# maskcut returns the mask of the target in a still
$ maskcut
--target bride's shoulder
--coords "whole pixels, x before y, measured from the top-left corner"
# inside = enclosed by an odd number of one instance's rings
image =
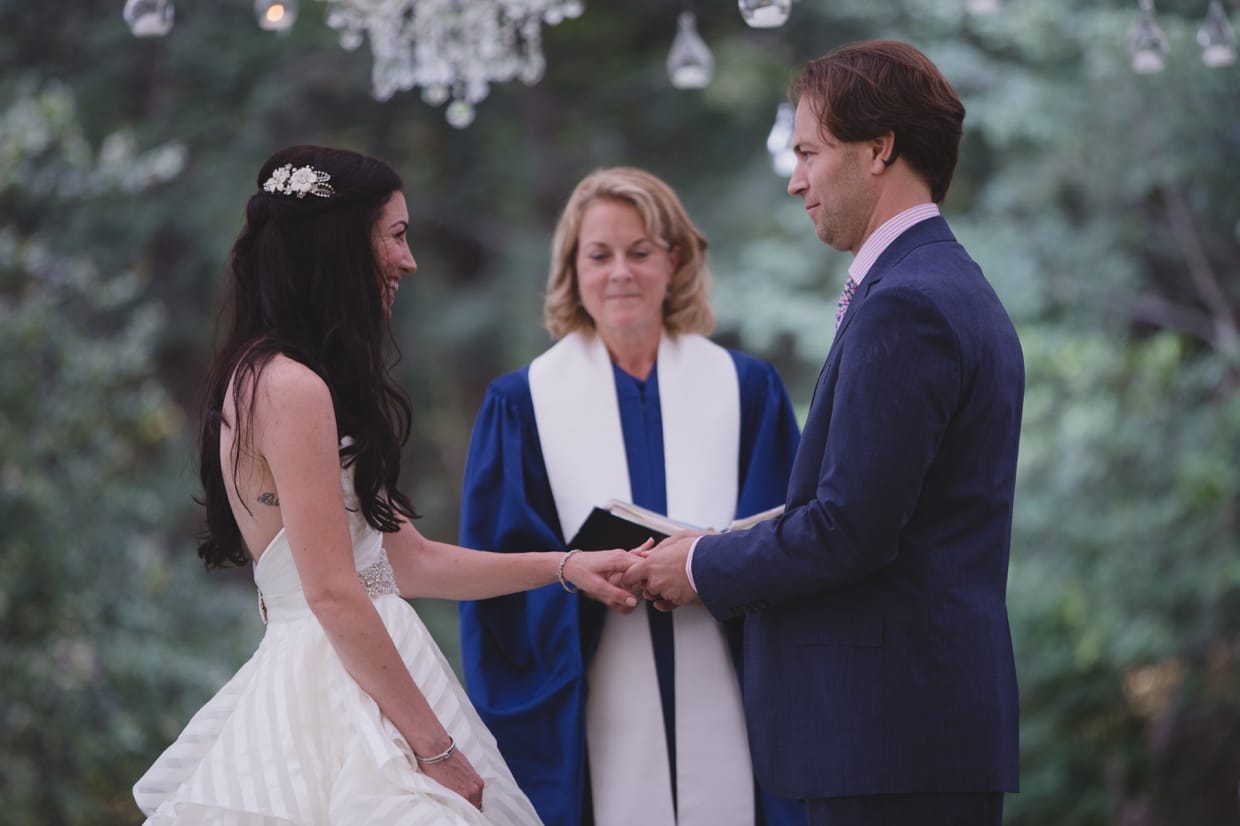
[[[264,395],[277,402],[283,399],[290,399],[294,401],[311,401],[319,397],[330,401],[330,392],[323,378],[306,365],[283,354],[275,354],[263,368],[258,377],[257,389]]]
[[[282,428],[334,418],[331,393],[325,380],[310,368],[296,360],[283,355],[275,355],[265,366],[258,376],[254,401],[255,420],[265,424],[276,424]]]

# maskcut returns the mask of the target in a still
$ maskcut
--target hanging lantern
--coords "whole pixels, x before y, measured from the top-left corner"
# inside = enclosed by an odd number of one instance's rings
[[[1219,0],[1211,0],[1205,20],[1197,33],[1197,40],[1202,49],[1202,60],[1205,65],[1214,68],[1232,65],[1236,60],[1236,35]]]
[[[1127,49],[1133,71],[1139,74],[1150,74],[1162,71],[1169,51],[1169,43],[1167,37],[1155,18],[1153,8],[1153,0],[1140,0],[1140,17],[1129,32]]]
[[[298,0],[255,0],[254,7],[258,25],[262,30],[283,32],[290,30],[296,20],[298,13]]]
[[[787,20],[790,14],[791,6],[791,0],[738,0],[738,7],[741,15],[748,26],[755,28],[772,28],[782,26]]]
[[[797,159],[793,147],[795,112],[791,104],[786,101],[779,103],[774,123],[768,135],[766,147],[772,159],[772,163],[775,173],[781,177],[790,177],[795,169]]]
[[[1001,7],[1000,0],[965,0],[964,4],[966,12],[978,16],[998,13]]]
[[[679,89],[699,89],[708,86],[713,76],[714,59],[707,45],[697,32],[695,15],[691,12],[685,11],[680,14],[677,33],[667,58],[667,70],[672,86]]]
[[[158,37],[166,35],[172,29],[174,17],[174,8],[170,0],[127,0],[123,12],[123,17],[135,37]]]

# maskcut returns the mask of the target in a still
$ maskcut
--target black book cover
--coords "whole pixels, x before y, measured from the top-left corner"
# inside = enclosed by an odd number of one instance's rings
[[[629,550],[640,545],[652,537],[658,543],[669,535],[628,520],[596,506],[568,545],[569,549],[594,550],[608,550],[617,548]]]

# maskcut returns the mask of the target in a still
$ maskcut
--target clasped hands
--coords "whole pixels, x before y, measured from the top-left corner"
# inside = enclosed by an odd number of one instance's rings
[[[682,531],[656,544],[652,539],[627,552],[620,550],[575,554],[567,561],[563,574],[587,595],[623,613],[629,613],[637,607],[638,599],[648,600],[660,611],[670,611],[677,607],[701,602],[687,577],[686,561],[694,540],[710,531]]]
[[[686,561],[695,540],[710,531],[683,531],[665,539],[656,545],[652,539],[632,550],[630,554],[639,558],[624,572],[618,584],[654,604],[655,608],[661,611],[670,611],[677,607],[701,602],[689,581],[686,568]]]

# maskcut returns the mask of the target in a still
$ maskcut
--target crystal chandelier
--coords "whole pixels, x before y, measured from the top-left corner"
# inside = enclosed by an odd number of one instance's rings
[[[327,25],[338,31],[342,48],[355,49],[368,37],[374,61],[372,74],[373,96],[380,101],[389,99],[398,91],[421,87],[423,100],[434,106],[450,100],[445,113],[450,124],[462,129],[474,120],[474,105],[486,98],[491,83],[518,79],[531,86],[542,78],[546,66],[541,47],[541,26],[580,16],[585,8],[581,0],[321,0],[328,4]]]
[[[398,91],[420,87],[422,99],[434,107],[448,102],[445,112],[448,122],[459,129],[474,121],[474,106],[486,98],[492,83],[518,79],[531,86],[542,78],[546,66],[541,46],[541,27],[580,16],[584,10],[583,0],[319,0],[327,5],[326,24],[338,33],[340,46],[352,51],[368,40],[373,57],[372,92],[376,100],[387,101]],[[164,36],[173,27],[173,0],[125,0],[124,17],[135,37]],[[284,33],[297,18],[298,0],[254,0],[255,15],[261,28]]]

